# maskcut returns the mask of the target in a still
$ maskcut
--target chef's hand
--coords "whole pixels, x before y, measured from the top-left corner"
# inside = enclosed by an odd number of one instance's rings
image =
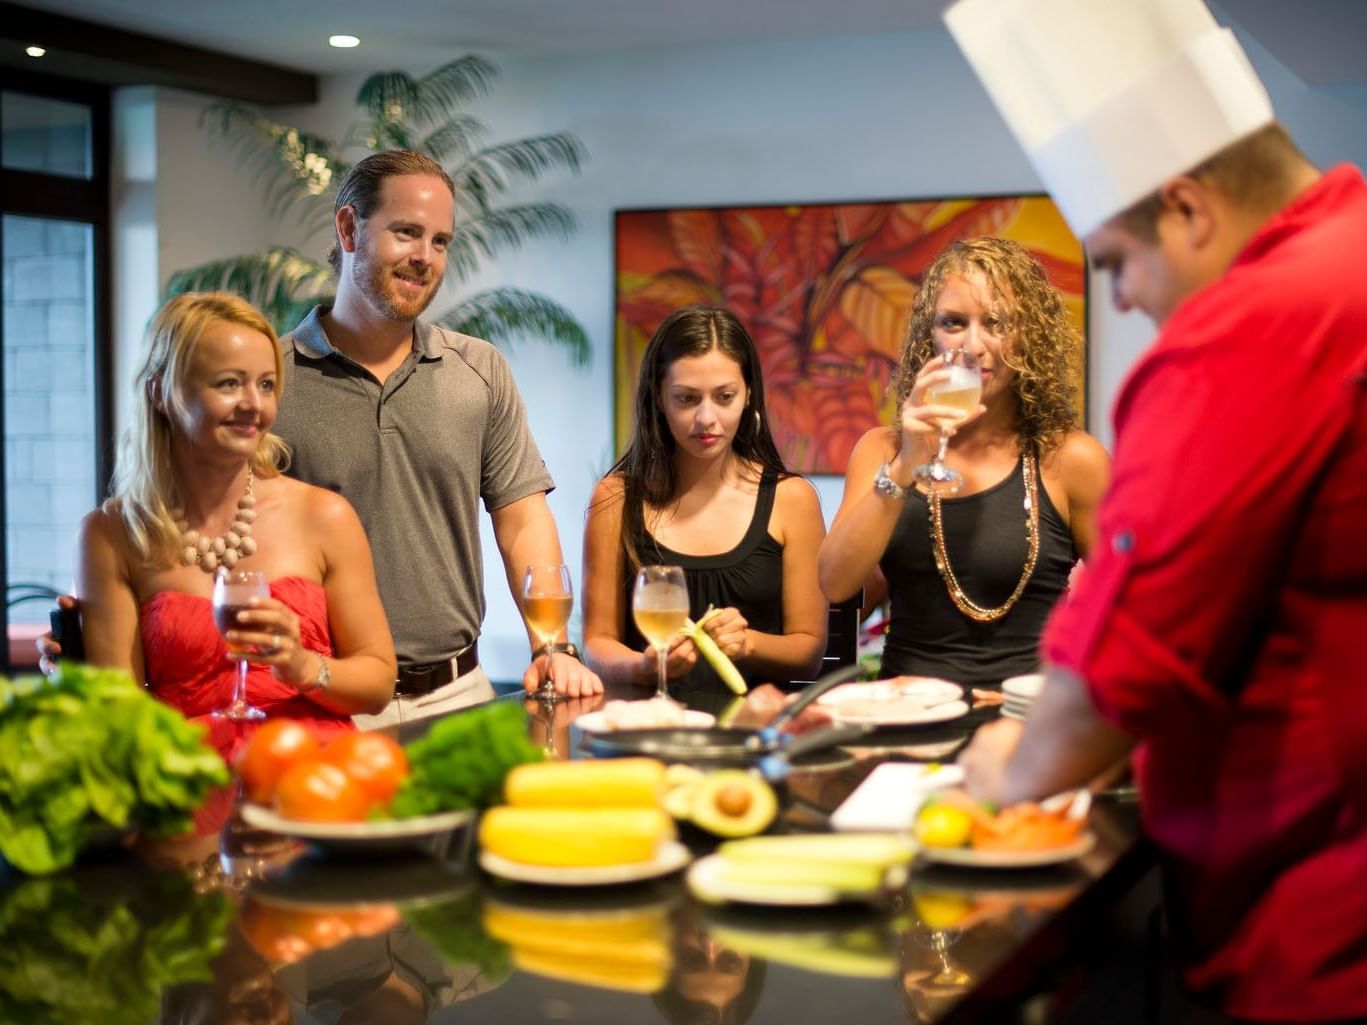
[[[1004,805],[1006,767],[1018,744],[1025,724],[1019,720],[1003,718],[980,727],[957,760],[965,772],[964,788],[975,798],[1000,806]]]

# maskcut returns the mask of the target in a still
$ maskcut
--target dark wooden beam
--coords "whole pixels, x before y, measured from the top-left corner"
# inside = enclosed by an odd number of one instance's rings
[[[305,105],[318,101],[318,76],[26,7],[0,1],[0,66],[110,85],[159,85],[263,105]],[[40,60],[26,56],[24,47],[37,44],[48,50]]]

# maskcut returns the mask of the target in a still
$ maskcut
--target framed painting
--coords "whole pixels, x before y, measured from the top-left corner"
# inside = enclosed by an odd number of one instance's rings
[[[1086,276],[1082,248],[1049,198],[1038,194],[861,203],[629,210],[615,213],[615,441],[620,455],[630,435],[633,401],[642,353],[661,320],[679,306],[701,302],[725,306],[748,327],[760,354],[771,427],[784,460],[801,474],[843,474],[854,443],[872,426],[891,423],[895,413],[890,381],[898,360],[913,299],[926,268],[946,245],[957,238],[996,235],[1016,240],[1040,260],[1053,284],[1062,292],[1083,338],[1086,333]],[[1086,352],[1080,357],[1079,410],[1085,424]]]

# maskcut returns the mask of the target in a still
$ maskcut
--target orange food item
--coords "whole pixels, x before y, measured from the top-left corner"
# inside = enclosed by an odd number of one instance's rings
[[[994,816],[975,816],[970,840],[972,847],[982,850],[1009,851],[1024,851],[1043,850],[1068,846],[1078,841],[1083,825],[1082,821],[1065,817],[1060,813],[1052,813],[1042,810],[1037,804],[1026,802],[1005,809]]]
[[[299,761],[310,759],[317,755],[320,745],[314,734],[298,721],[287,719],[275,719],[264,724],[255,731],[236,759],[235,767],[249,800],[269,805],[279,779],[288,768]]]
[[[387,804],[408,774],[408,760],[401,746],[387,735],[374,732],[359,731],[340,734],[323,749],[322,760],[338,766],[367,793],[375,803]]]
[[[373,801],[363,788],[338,766],[318,759],[294,764],[281,777],[275,789],[275,807],[282,816],[302,821],[345,822],[364,820]]]

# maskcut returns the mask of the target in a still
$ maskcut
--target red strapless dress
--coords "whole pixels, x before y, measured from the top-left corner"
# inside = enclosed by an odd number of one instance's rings
[[[257,725],[213,719],[210,713],[229,704],[236,676],[236,664],[228,660],[226,646],[216,629],[209,598],[165,590],[149,597],[140,608],[140,629],[147,685],[154,695],[189,718],[208,726],[210,742],[230,761]],[[272,674],[269,666],[248,664],[247,700],[266,712],[268,719],[287,717],[305,723],[325,742],[337,733],[354,729],[350,717],[321,707]],[[299,616],[302,646],[329,656],[333,654],[328,624],[326,595],[322,585],[299,577],[285,577],[270,583],[271,594]]]

